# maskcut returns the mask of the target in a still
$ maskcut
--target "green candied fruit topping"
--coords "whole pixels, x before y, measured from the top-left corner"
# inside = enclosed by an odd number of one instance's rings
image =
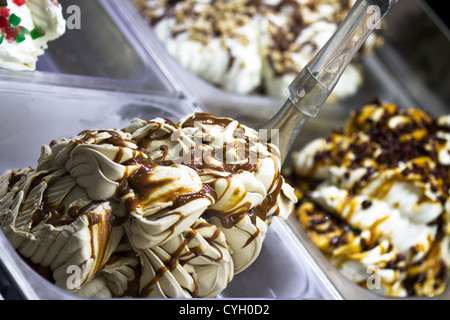
[[[0,37],[0,43],[1,45],[5,37],[5,34],[2,34]]]
[[[43,28],[39,26],[38,26],[31,30],[30,34],[32,39],[37,39],[44,36],[45,34],[45,32]]]
[[[11,14],[8,21],[11,25],[16,26],[20,24],[21,20],[21,18],[14,14]]]
[[[21,33],[26,34],[24,35],[30,34],[30,31],[26,28],[22,26],[18,27],[20,28]]]
[[[24,35],[20,33],[17,35],[17,37],[16,42],[19,43],[23,42],[25,39],[25,35]]]
[[[6,7],[7,5],[7,0],[0,0],[0,7]]]

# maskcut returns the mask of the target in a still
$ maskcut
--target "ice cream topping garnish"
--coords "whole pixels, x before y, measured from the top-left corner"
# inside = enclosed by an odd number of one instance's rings
[[[7,1],[3,1],[0,5],[0,30],[2,30],[2,35],[0,38],[0,45],[6,37],[6,41],[15,41],[19,43],[25,40],[26,35],[30,35],[32,39],[36,39],[41,37],[45,35],[45,31],[39,26],[37,26],[31,31],[24,27],[20,25],[21,21],[20,17],[13,13],[11,15],[9,7],[7,9]],[[14,3],[19,7],[25,4],[25,1],[21,1],[15,0]]]
[[[214,297],[224,290],[235,274],[247,268],[257,257],[273,216],[288,217],[297,199],[292,188],[284,180],[280,173],[280,159],[277,146],[260,141],[258,132],[230,118],[218,118],[208,114],[194,113],[176,123],[159,117],[150,121],[135,119],[125,128],[120,130],[86,130],[71,139],[61,139],[44,146],[36,168],[8,170],[0,178],[0,227],[12,245],[29,264],[61,288],[82,296],[93,297]],[[76,270],[79,277],[75,278],[68,270]]]
[[[449,116],[442,116],[436,119],[425,112],[417,109],[403,109],[391,104],[369,104],[353,112],[345,127],[334,131],[326,138],[316,139],[294,154],[295,180],[298,194],[302,199],[296,210],[296,215],[313,241],[345,276],[364,287],[384,295],[400,297],[409,296],[439,296],[446,287],[447,269],[450,265],[449,246],[449,223],[450,205],[449,196],[450,176],[450,125]]]
[[[0,3],[0,67],[15,70],[34,70],[38,56],[42,55],[47,47],[48,42],[56,39],[65,33],[66,23],[62,13],[61,5],[55,0],[2,0]]]

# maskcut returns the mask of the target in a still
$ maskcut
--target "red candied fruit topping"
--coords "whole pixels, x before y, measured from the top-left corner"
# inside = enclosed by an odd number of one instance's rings
[[[10,26],[10,24],[7,17],[2,15],[0,15],[0,29],[5,28],[11,27]]]
[[[13,0],[13,1],[16,5],[20,7],[21,6],[25,4],[26,2],[26,0]]]
[[[41,27],[37,26],[33,30],[29,31],[26,28],[19,26],[21,20],[20,17],[10,13],[10,9],[6,7],[8,0],[0,0],[0,45],[6,37],[9,42],[16,41],[17,43],[24,42],[26,34],[30,34],[32,39],[36,39],[41,37],[45,35],[45,31]],[[26,3],[26,0],[12,0],[14,4],[20,7]],[[58,4],[58,2],[51,0],[53,3]]]
[[[0,16],[2,16],[9,17],[10,13],[10,9],[6,7],[0,7]]]
[[[19,28],[17,27],[10,27],[5,29],[6,37],[7,40],[16,40],[19,33]]]

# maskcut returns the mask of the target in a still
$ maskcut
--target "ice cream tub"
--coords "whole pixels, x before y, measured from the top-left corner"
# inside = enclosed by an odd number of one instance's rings
[[[8,152],[2,152],[0,170],[4,171],[13,168],[25,168],[35,166],[41,152],[41,145],[47,144],[54,145],[51,141],[56,138],[71,137],[88,128],[102,128],[106,129],[123,128],[134,118],[149,119],[162,117],[176,121],[187,114],[201,110],[182,99],[169,98],[165,96],[135,94],[92,89],[49,86],[33,83],[18,88],[15,83],[4,83],[0,95],[5,103],[0,110],[2,122],[2,142],[0,147]],[[308,253],[282,219],[275,218],[270,227],[260,253],[255,262],[242,272],[236,275],[224,291],[220,293],[219,298],[339,299],[340,296],[320,270],[316,268]],[[81,298],[57,287],[37,274],[29,265],[13,248],[2,232],[0,240],[4,249],[0,257],[2,272],[2,294],[7,299],[76,299]],[[261,282],[260,278],[266,278],[271,280]],[[17,146],[20,140],[23,146]]]
[[[138,34],[133,33],[118,20],[117,12],[109,8],[109,1],[90,1],[74,3],[62,0],[63,12],[75,14],[79,8],[81,20],[80,28],[69,29],[66,35],[51,43],[45,55],[40,57],[36,72],[1,70],[1,91],[2,149],[10,151],[2,153],[0,168],[2,172],[14,168],[29,168],[35,166],[44,144],[52,144],[53,139],[73,136],[87,128],[123,128],[134,118],[151,119],[159,116],[176,121],[187,114],[201,110],[179,79],[179,74],[173,71],[159,52],[151,46],[145,48],[138,39]],[[331,299],[340,297],[319,270],[315,269],[304,249],[287,229],[283,221],[274,221],[267,236],[272,244],[263,246],[261,253],[265,258],[239,275],[239,280],[233,286],[221,293],[220,297],[303,298],[312,299],[316,298]],[[5,236],[1,233],[1,241],[5,248],[1,258],[2,277],[1,284],[2,295],[7,299],[78,299],[39,277],[12,248]],[[289,261],[289,274],[300,279],[284,286],[285,275],[278,270],[286,268],[284,261]],[[273,281],[266,283],[258,282],[259,274],[269,274]],[[18,140],[25,144],[22,149],[17,147]],[[264,260],[269,260],[274,264],[270,267]],[[92,29],[99,31],[93,38]],[[102,46],[100,39],[109,43]],[[281,255],[283,259],[272,259]],[[114,44],[121,48],[113,48]]]
[[[127,84],[127,80],[114,80],[93,76],[78,76],[38,71],[31,76],[6,72],[4,80],[15,79],[3,82],[1,95],[6,104],[1,107],[3,128],[2,136],[8,137],[10,131],[17,132],[1,143],[2,150],[12,150],[16,152],[1,153],[0,171],[32,165],[36,162],[41,144],[49,143],[52,139],[72,136],[84,129],[95,127],[112,128],[125,126],[132,117],[141,117],[145,119],[162,116],[175,120],[199,108],[179,89],[185,86],[178,84],[178,80],[186,81],[181,72],[174,67],[163,51],[158,51],[158,45],[138,41],[162,69],[153,72],[163,75],[162,81],[170,84],[168,90],[157,86],[161,94],[143,94],[142,90]],[[219,297],[228,298],[284,298],[305,299],[380,298],[360,288],[344,278],[332,267],[302,233],[301,229],[291,217],[286,224],[283,220],[273,220],[259,258],[245,271],[237,275]],[[372,75],[370,82],[371,86],[366,88],[364,98],[373,98],[375,87],[378,95],[402,105],[418,105],[437,114],[442,114],[444,96],[435,94],[420,82],[415,84],[414,90],[407,90],[410,80],[417,76],[399,52],[387,49],[366,64]],[[0,282],[0,288],[5,298],[45,299],[49,298],[66,299],[78,298],[54,286],[37,275],[14,251],[4,236],[0,233],[0,240],[5,249],[1,257],[1,266],[6,276]],[[323,136],[346,119],[356,102],[343,108],[323,109],[318,118],[311,121],[299,138],[296,147],[300,147],[315,137]],[[130,31],[138,38],[150,36],[146,23],[133,16],[132,20],[115,20],[125,34]],[[273,110],[263,108],[250,112],[237,113],[243,121],[252,125],[261,123]],[[118,1],[102,1],[103,5],[112,17],[122,17],[126,12]],[[215,109],[218,113],[235,115],[232,109],[227,107]],[[24,148],[17,149],[17,141],[26,144]],[[423,12],[419,9],[419,16],[429,20]],[[43,85],[45,81],[55,85],[51,86]],[[88,89],[88,84],[97,90]],[[409,77],[398,76],[406,73]],[[261,277],[268,281],[260,281]]]
[[[115,91],[152,92],[174,96],[186,95],[171,77],[167,70],[163,70],[157,56],[150,50],[144,48],[137,37],[117,23],[117,16],[108,8],[107,1],[68,1],[64,0],[59,2],[58,6],[65,20],[65,32],[56,39],[47,43],[44,53],[38,57],[35,70],[17,70],[5,68],[0,69],[0,78],[9,81],[27,82],[90,88],[101,88]],[[19,48],[24,42],[14,45]]]
[[[414,40],[410,38],[401,38],[410,32],[398,21],[407,21],[409,15],[419,17],[424,21],[420,26],[428,26],[431,33],[443,36],[438,24],[431,18],[425,4],[420,0],[397,4],[386,18],[386,24],[378,30],[384,39],[383,45],[375,48],[374,54],[365,56],[361,61],[364,81],[355,94],[341,100],[332,99],[327,102],[324,109],[332,109],[329,114],[339,114],[374,99],[378,96],[404,104],[412,99],[415,104],[423,107],[431,105],[424,96],[430,97],[431,101],[436,105],[433,109],[443,109],[443,101],[437,101],[433,92],[436,88],[419,84],[421,91],[413,89],[416,83],[410,76],[401,74],[412,66],[407,66],[411,61],[404,56],[406,52],[399,52],[399,46],[406,48],[405,42],[409,43]],[[110,2],[111,9],[117,12],[120,22],[127,28],[131,28],[145,46],[152,48],[177,75],[189,90],[205,107],[217,114],[230,115],[247,119],[251,122],[257,109],[258,117],[270,117],[284,103],[284,98],[270,97],[266,95],[254,94],[249,95],[233,93],[219,88],[204,80],[183,68],[180,63],[173,58],[157,37],[149,22],[144,19],[132,1],[119,0]],[[392,89],[395,82],[400,83],[402,88],[401,92]]]
[[[284,89],[279,89],[283,93],[270,95],[264,94],[250,93],[246,94],[238,92],[247,86],[247,81],[243,78],[253,79],[256,73],[265,73],[261,71],[252,71],[253,64],[258,68],[256,61],[263,58],[254,56],[262,53],[255,53],[256,49],[250,49],[257,46],[266,36],[265,34],[256,40],[254,33],[265,26],[264,22],[259,25],[258,18],[248,24],[242,31],[244,36],[248,38],[251,43],[247,45],[245,43],[241,50],[238,43],[236,48],[234,48],[235,44],[230,42],[230,46],[227,50],[231,51],[235,50],[240,58],[231,57],[229,63],[237,68],[237,65],[248,66],[249,71],[242,71],[242,75],[238,76],[231,71],[229,75],[221,76],[221,71],[224,67],[217,67],[217,72],[213,70],[215,65],[224,64],[225,62],[221,60],[214,61],[209,53],[217,51],[217,57],[223,58],[224,53],[217,49],[220,45],[211,44],[219,41],[215,39],[206,47],[200,50],[197,46],[198,42],[190,48],[189,39],[184,46],[183,42],[187,36],[180,36],[181,40],[177,40],[166,47],[162,42],[162,38],[166,38],[159,33],[165,33],[150,26],[150,22],[144,19],[142,12],[140,12],[133,1],[121,1],[110,1],[111,8],[117,12],[121,22],[127,28],[132,28],[132,32],[139,35],[142,43],[149,46],[158,51],[158,55],[165,58],[165,63],[171,67],[175,72],[181,76],[181,79],[202,104],[209,108],[217,110],[221,108],[228,110],[235,114],[250,114],[257,108],[259,112],[265,112],[267,115],[273,113],[283,101],[284,96]],[[193,68],[197,64],[199,69],[209,69],[205,71],[210,79],[216,79],[216,82],[222,78],[226,79],[234,77],[236,81],[232,82],[223,86],[230,87],[229,91],[212,84],[214,80],[208,81],[201,77],[197,76],[186,68],[181,66],[184,64],[190,64]],[[317,35],[316,39],[307,40],[303,39],[303,41],[315,43],[316,40],[323,44],[321,41],[326,40],[325,34],[332,36],[330,32],[331,25],[318,23],[317,28],[323,27],[325,29],[319,32],[313,28],[309,31],[305,32],[305,37],[310,33]],[[207,59],[208,68],[202,68],[198,62],[192,61],[196,59],[196,54],[190,55],[198,49],[198,57],[204,55],[203,59]],[[261,0],[261,8],[276,6],[278,2],[272,4]],[[150,8],[157,3],[164,4],[163,0],[159,2],[148,2]],[[331,4],[327,4],[323,10],[334,10],[331,6]],[[194,9],[203,7],[200,2],[198,5],[190,4]],[[286,4],[286,8],[279,11],[290,11],[290,4]],[[283,81],[277,78],[272,85],[281,86],[277,81]],[[283,21],[284,17],[273,18],[273,19]],[[247,9],[229,8],[229,10],[245,10]],[[311,13],[311,20],[317,13]],[[205,1],[204,6],[210,3]],[[233,7],[233,2],[228,4]],[[219,20],[216,25],[221,25]],[[169,47],[173,52],[169,53]],[[186,57],[182,54],[186,51]],[[213,13],[210,15],[214,16],[217,14]],[[191,14],[195,16],[195,11]],[[271,16],[271,12],[266,16]],[[157,8],[156,12],[161,11]],[[264,51],[263,48],[258,51]],[[252,13],[244,13],[244,15]],[[175,54],[177,58],[173,57]]]

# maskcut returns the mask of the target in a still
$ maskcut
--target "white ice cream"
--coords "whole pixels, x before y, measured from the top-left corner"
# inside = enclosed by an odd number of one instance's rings
[[[183,67],[193,72],[202,78],[229,91],[240,93],[246,93],[254,91],[261,83],[261,75],[262,65],[259,41],[259,17],[249,17],[239,13],[242,23],[237,23],[238,17],[230,15],[237,6],[234,2],[224,3],[220,6],[215,6],[209,1],[188,1],[177,3],[173,10],[173,14],[160,21],[155,27],[156,35],[165,45],[169,53],[178,60]],[[208,14],[216,16],[221,15],[222,19],[231,19],[230,21],[215,25]],[[215,36],[210,33],[216,26],[223,36]],[[174,37],[174,32],[179,33]]]
[[[205,44],[190,37],[189,33],[183,33],[174,38],[170,35],[173,25],[173,19],[167,19],[162,21],[155,27],[155,31],[159,39],[165,42],[165,46],[170,54],[177,59],[182,66],[210,82],[232,92],[243,93],[247,93],[256,89],[261,83],[261,75],[262,63],[259,50],[257,34],[258,26],[257,20],[250,21],[247,25],[241,27],[237,30],[238,36],[225,39],[213,38]],[[248,43],[239,39],[239,37],[248,39]]]
[[[300,0],[288,1],[277,0],[271,1],[252,1],[242,0],[232,1],[188,0],[180,1],[173,5],[166,1],[158,0],[135,0],[137,6],[154,27],[156,35],[164,44],[168,51],[183,67],[213,84],[228,91],[241,94],[264,93],[272,96],[285,97],[286,89],[297,75],[315,55],[334,33],[350,9],[354,1],[350,1],[348,6],[337,0],[328,0],[315,3]],[[341,99],[354,95],[363,82],[363,77],[359,66],[355,63],[346,70],[333,92],[333,97]],[[373,35],[366,42],[362,55],[371,52],[375,46],[377,36]]]
[[[38,57],[44,54],[49,42],[56,39],[64,34],[66,29],[66,23],[62,13],[62,6],[55,0],[27,0],[22,6],[18,6],[11,0],[7,0],[7,7],[10,11],[10,16],[13,14],[21,19],[19,27],[24,27],[30,32],[37,27],[41,28],[45,34],[41,37],[34,39],[29,33],[24,33],[25,40],[19,43],[13,39],[9,40],[5,37],[0,45],[0,67],[12,70],[35,70]],[[4,32],[0,32],[0,35]]]

